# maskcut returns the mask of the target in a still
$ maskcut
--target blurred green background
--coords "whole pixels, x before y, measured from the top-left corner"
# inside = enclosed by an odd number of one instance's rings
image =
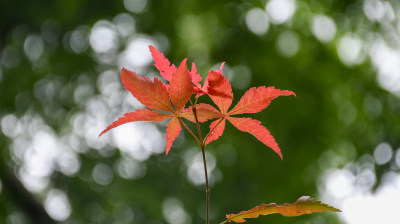
[[[120,126],[98,139],[98,134],[111,122],[123,114],[143,107],[121,85],[118,72],[123,66],[142,75],[158,76],[148,49],[149,44],[154,45],[176,65],[184,58],[196,63],[202,77],[225,61],[224,73],[231,81],[236,103],[248,88],[255,86],[273,86],[294,91],[298,97],[281,97],[273,101],[266,111],[251,116],[263,122],[276,139],[283,153],[283,161],[271,150],[247,133],[242,133],[228,124],[224,136],[206,148],[211,186],[211,223],[221,223],[226,214],[249,209],[262,203],[278,203],[293,202],[302,195],[309,195],[331,204],[344,211],[340,214],[319,214],[290,218],[273,215],[250,220],[246,223],[294,223],[298,224],[359,223],[397,223],[400,218],[396,209],[400,196],[400,3],[395,0],[322,1],[310,0],[213,1],[207,0],[137,0],[99,1],[87,0],[53,1],[1,0],[0,6],[0,223],[15,224],[36,223],[103,223],[190,224],[205,223],[205,191],[200,150],[187,132],[181,133],[168,156],[164,155],[166,122],[160,124],[140,122]],[[209,101],[205,96],[199,100]]]

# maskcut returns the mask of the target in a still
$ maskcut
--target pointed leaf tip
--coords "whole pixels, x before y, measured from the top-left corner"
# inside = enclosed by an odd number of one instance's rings
[[[170,81],[171,81],[173,74],[177,69],[175,66],[176,65],[171,64],[167,58],[159,51],[153,46],[151,45],[149,45],[149,49],[153,58],[156,67],[160,72],[161,75],[165,80]]]
[[[222,62],[220,66],[220,72],[222,75],[223,68],[225,64],[225,62]]]
[[[200,89],[201,89],[201,84],[199,83],[202,79],[202,77],[197,73],[197,69],[195,63],[193,62],[192,64],[192,68],[190,72],[190,76],[192,81],[194,85]]]

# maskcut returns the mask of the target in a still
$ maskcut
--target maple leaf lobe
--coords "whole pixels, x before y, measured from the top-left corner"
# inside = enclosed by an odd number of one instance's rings
[[[271,101],[279,96],[283,96],[296,95],[292,91],[276,89],[273,87],[268,87],[262,86],[260,87],[253,87],[246,91],[234,108],[228,113],[231,115],[235,114],[252,113],[257,113],[265,109],[271,102]]]
[[[184,59],[181,63],[178,69],[174,74],[170,83],[169,94],[169,95],[174,106],[177,114],[179,114],[182,110],[190,98],[193,92],[193,85],[190,76],[188,72],[186,63],[187,59]]]
[[[153,81],[149,77],[139,75],[129,70],[122,68],[121,73],[121,79],[125,89],[129,91],[137,100],[147,107],[151,109],[160,110],[168,112],[173,113],[173,109],[171,105],[168,93],[165,87],[161,81],[155,77]]]
[[[263,126],[262,126],[260,121],[254,119],[248,118],[243,118],[227,117],[228,121],[239,130],[245,132],[247,132],[251,134],[264,144],[273,150],[273,151],[279,155],[283,161],[283,157],[280,149],[274,138],[267,129]]]
[[[172,63],[170,66],[170,63],[168,59],[160,52],[153,46],[150,45],[149,48],[150,51],[152,56],[155,63],[155,67],[159,70],[161,75],[165,80],[170,81],[171,81],[173,75],[177,69]]]
[[[208,74],[206,81],[208,82],[208,94],[212,100],[218,107],[223,114],[225,115],[232,103],[233,95],[231,85],[228,80],[228,79],[224,77],[220,71],[210,71]]]
[[[166,133],[166,155],[168,154],[170,150],[172,145],[175,140],[179,135],[182,129],[179,121],[175,116],[174,119],[173,117],[169,123],[168,122]]]
[[[226,118],[222,118],[214,121],[210,124],[210,131],[209,135],[206,140],[205,143],[206,145],[213,141],[217,140],[218,138],[222,136],[223,133],[225,128]]]
[[[127,113],[122,116],[124,117],[120,117],[99,134],[99,137],[107,132],[111,129],[127,123],[138,121],[148,121],[159,122],[167,119],[171,117],[172,115],[158,113],[158,112],[153,111],[146,109],[140,109],[133,112]]]

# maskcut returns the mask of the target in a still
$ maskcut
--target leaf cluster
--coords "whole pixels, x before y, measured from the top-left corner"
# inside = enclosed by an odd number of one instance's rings
[[[200,83],[202,79],[198,73],[194,62],[190,71],[187,67],[187,59],[183,60],[178,68],[174,65],[170,63],[166,57],[154,47],[149,46],[156,67],[167,83],[165,84],[157,78],[151,79],[145,76],[139,75],[132,71],[123,68],[121,72],[121,79],[125,89],[129,91],[135,98],[143,104],[146,108],[127,113],[122,117],[116,120],[103,131],[100,136],[113,128],[126,123],[140,121],[147,121],[158,122],[170,119],[167,126],[166,135],[166,155],[170,151],[172,144],[179,135],[183,125],[202,148],[211,142],[217,140],[224,132],[226,120],[228,121],[240,131],[247,132],[251,134],[264,144],[272,149],[282,158],[282,154],[280,149],[274,138],[266,128],[262,126],[260,121],[246,117],[234,117],[234,115],[257,113],[267,108],[271,101],[279,96],[286,96],[295,95],[292,91],[286,90],[280,90],[273,87],[267,87],[263,86],[250,88],[242,97],[237,104],[230,110],[233,98],[232,88],[228,79],[222,75],[224,63],[222,63],[219,70],[209,72],[203,84]],[[209,127],[209,132],[203,137],[198,124],[209,120],[213,120]],[[186,120],[197,124],[199,135],[195,135],[186,125],[182,118]],[[204,103],[198,103],[198,99],[204,95],[209,96],[216,106]]]

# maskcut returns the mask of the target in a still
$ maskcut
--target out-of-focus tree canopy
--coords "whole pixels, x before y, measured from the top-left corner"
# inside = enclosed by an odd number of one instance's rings
[[[200,151],[188,132],[182,133],[174,144],[170,153],[165,157],[165,123],[157,124],[142,122],[120,126],[98,139],[98,134],[112,121],[123,114],[144,107],[123,89],[119,79],[119,71],[123,67],[151,77],[158,76],[147,45],[154,45],[176,65],[187,56],[189,63],[194,62],[203,78],[209,70],[219,68],[220,63],[225,62],[224,73],[233,85],[234,103],[252,86],[273,86],[294,91],[298,97],[281,97],[273,101],[267,110],[253,116],[264,124],[276,139],[283,153],[283,161],[272,151],[249,134],[240,132],[228,125],[224,137],[206,147],[211,183],[211,223],[220,223],[226,214],[246,210],[262,203],[277,203],[292,202],[303,194],[318,198],[343,210],[342,214],[316,214],[293,218],[271,215],[247,223],[365,223],[363,219],[380,223],[394,223],[395,200],[400,200],[400,100],[400,5],[398,1],[364,0],[352,1],[281,0],[239,1],[179,0],[59,1],[18,1],[2,0],[0,7],[0,223],[14,224],[45,223],[113,223],[180,224],[205,222],[204,176]],[[370,211],[375,204],[385,209]],[[205,96],[199,99],[210,102]]]

